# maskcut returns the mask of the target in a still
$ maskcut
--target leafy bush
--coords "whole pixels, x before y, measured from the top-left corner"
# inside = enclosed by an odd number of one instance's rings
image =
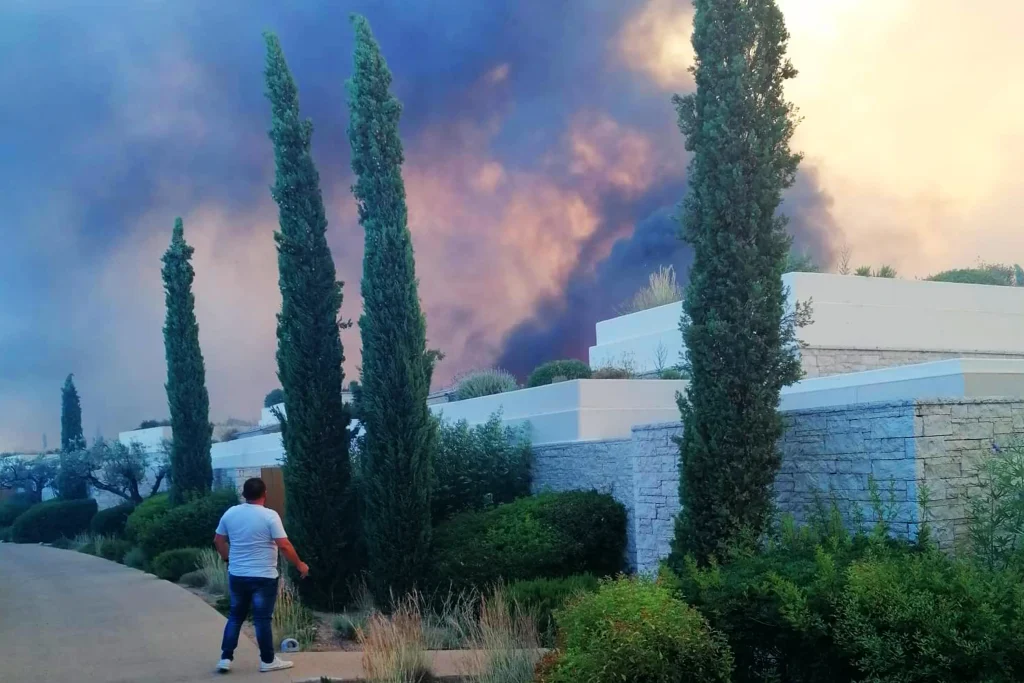
[[[125,555],[131,548],[131,543],[127,540],[115,538],[107,537],[97,544],[98,555],[106,560],[123,563]]]
[[[191,501],[171,508],[165,513],[157,517],[138,537],[138,542],[147,555],[154,558],[165,551],[182,548],[199,548],[211,546],[214,533],[221,517],[228,509],[238,503],[237,493],[232,489],[222,489]]]
[[[994,454],[980,465],[975,473],[979,484],[967,501],[967,534],[970,551],[975,561],[990,569],[1000,569],[1019,564],[1024,552],[1024,441],[1017,439],[1003,446],[993,445]]]
[[[561,381],[579,379],[589,379],[592,373],[590,367],[581,361],[575,359],[550,361],[539,366],[528,376],[527,387],[535,387],[553,383],[558,377]]]
[[[200,570],[194,570],[182,574],[178,582],[184,585],[194,588],[201,588],[206,586],[206,575]]]
[[[457,379],[454,392],[456,400],[462,400],[514,391],[519,388],[518,382],[513,375],[502,369],[487,369],[470,372]]]
[[[485,509],[496,504],[511,502],[530,493],[532,450],[527,428],[502,426],[500,414],[493,414],[485,424],[469,427],[465,420],[455,423],[439,422],[437,443],[432,465],[434,477],[431,505],[434,524],[438,523],[460,512]]]
[[[509,582],[547,577],[566,577],[574,574],[591,573],[601,576],[614,575],[621,570],[624,551],[626,514],[623,506],[608,495],[595,492],[573,491],[560,493],[546,493],[521,499],[486,511],[464,513],[437,527],[434,533],[433,584],[440,587],[485,589],[502,580]]]
[[[57,500],[45,502],[31,507],[19,516],[12,525],[12,541],[19,543],[51,543],[61,537],[73,537],[77,534],[88,529],[92,518],[97,513],[97,502],[91,499],[78,499],[76,500]]]
[[[122,563],[129,567],[141,570],[145,569],[147,565],[147,559],[143,550],[138,547],[133,547],[126,552],[122,559]]]
[[[10,527],[18,517],[32,506],[33,502],[26,497],[17,495],[0,504],[0,527]]]
[[[534,616],[540,633],[548,645],[554,644],[554,623],[553,614],[571,600],[584,594],[595,592],[599,586],[599,580],[591,574],[582,574],[561,578],[545,578],[514,582],[507,587],[506,592],[509,599]]]
[[[687,378],[683,372],[676,368],[666,368],[659,373],[659,379],[666,380],[682,380]]]
[[[591,374],[591,379],[632,379],[635,375],[630,369],[626,368],[609,366],[596,369]]]
[[[648,285],[638,290],[630,300],[620,307],[620,313],[625,314],[633,313],[680,301],[683,297],[682,287],[677,283],[674,267],[669,266],[660,268],[649,276]]]
[[[167,427],[172,425],[169,419],[155,420],[150,420],[145,420],[141,422],[138,428],[139,430],[161,427]]]
[[[162,552],[155,556],[152,562],[153,573],[160,578],[173,582],[177,582],[183,574],[197,570],[200,548],[178,548]]]
[[[556,614],[562,642],[560,655],[549,667],[544,678],[548,683],[620,683],[633,681],[647,683],[729,683],[733,657],[724,638],[710,628],[698,611],[673,597],[669,590],[646,579],[622,579],[603,584],[597,592],[584,596]]]
[[[989,264],[981,263],[977,267],[947,270],[924,278],[929,281],[1000,286],[1018,286],[1016,272],[1017,267],[998,264]]]
[[[275,388],[266,394],[264,401],[264,407],[269,408],[285,402],[285,391],[281,388]]]
[[[120,536],[124,534],[127,520],[136,507],[133,503],[128,502],[98,511],[91,521],[90,529],[93,534],[108,536]]]
[[[128,539],[138,543],[142,537],[148,533],[149,529],[157,519],[167,513],[170,508],[169,494],[161,493],[150,497],[139,504],[127,518],[125,526],[125,534]]]

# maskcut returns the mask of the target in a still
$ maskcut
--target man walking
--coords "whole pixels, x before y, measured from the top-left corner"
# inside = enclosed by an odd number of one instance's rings
[[[294,663],[279,659],[275,654],[271,623],[278,590],[278,550],[295,566],[303,579],[308,573],[309,567],[301,561],[286,535],[279,514],[266,507],[266,485],[260,478],[250,478],[243,485],[244,504],[236,505],[225,512],[216,530],[214,543],[221,557],[228,563],[230,611],[223,637],[221,658],[217,666],[218,671],[227,673],[230,669],[241,629],[251,606],[261,660],[260,672],[269,672],[291,668]]]

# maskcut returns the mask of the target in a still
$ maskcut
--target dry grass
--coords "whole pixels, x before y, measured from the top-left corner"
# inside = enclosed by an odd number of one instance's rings
[[[272,621],[272,626],[275,638],[279,642],[286,638],[294,638],[303,650],[308,650],[315,640],[318,630],[316,619],[310,610],[301,604],[297,591],[291,582],[283,572],[278,587],[278,595]]]
[[[374,683],[419,683],[432,680],[423,632],[419,597],[414,595],[397,603],[393,614],[387,615],[375,611],[367,619],[365,628],[359,630],[359,639],[363,647],[363,668],[368,680]]]
[[[482,683],[528,683],[533,680],[535,668],[539,657],[539,636],[535,617],[506,596],[503,589],[498,588],[489,596],[481,597],[478,617],[465,646],[474,653],[468,662],[470,670],[464,672],[465,679]]]
[[[634,294],[633,298],[620,308],[620,313],[625,314],[632,313],[653,308],[682,300],[683,296],[683,291],[676,279],[676,275],[673,266],[661,267],[654,273],[650,274],[648,285]]]
[[[205,586],[210,592],[218,594],[228,594],[228,581],[227,566],[216,551],[212,549],[203,549],[199,555],[197,563],[198,569],[205,579]]]

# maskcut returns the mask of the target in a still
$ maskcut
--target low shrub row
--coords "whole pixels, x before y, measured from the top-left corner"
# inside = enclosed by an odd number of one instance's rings
[[[61,538],[71,538],[88,529],[93,516],[97,513],[97,502],[91,499],[78,500],[53,500],[34,505],[17,517],[11,527],[11,540],[17,543],[51,543]]]
[[[486,590],[498,582],[565,577],[583,573],[608,576],[621,572],[624,555],[626,514],[624,507],[609,495],[591,491],[574,491],[561,493],[545,493],[525,498],[484,511],[461,514],[435,528],[432,585],[438,588]]]
[[[129,502],[98,511],[91,521],[89,530],[94,534],[104,536],[123,536],[125,532],[125,526],[128,518],[135,508],[134,504]]]
[[[149,557],[154,558],[165,551],[184,548],[212,547],[214,531],[225,511],[238,503],[238,495],[234,489],[220,489],[193,501],[172,507],[162,514],[158,515],[137,531],[136,541]]]
[[[195,571],[199,568],[199,557],[201,552],[201,548],[177,548],[162,552],[154,557],[151,564],[153,573],[159,578],[174,582],[178,581],[184,574]]]

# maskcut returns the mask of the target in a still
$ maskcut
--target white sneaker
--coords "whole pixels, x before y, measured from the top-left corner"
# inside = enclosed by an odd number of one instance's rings
[[[294,666],[293,662],[282,660],[278,657],[275,656],[275,659],[270,663],[265,663],[261,661],[260,666],[260,672],[272,672],[291,668]]]
[[[218,662],[216,670],[221,673],[226,673],[230,671],[231,667],[232,661],[228,659],[222,659]]]

